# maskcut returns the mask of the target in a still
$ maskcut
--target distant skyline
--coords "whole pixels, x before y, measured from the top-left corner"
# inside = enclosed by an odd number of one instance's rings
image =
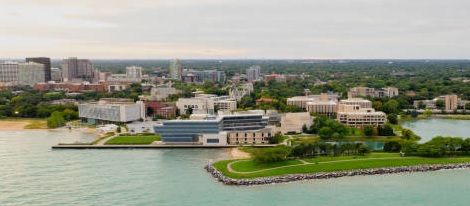
[[[319,0],[135,0],[85,0],[75,1],[53,0],[0,0],[0,58],[20,58],[38,56],[44,56],[56,59],[71,57],[98,59],[170,59],[174,58],[187,59],[383,59],[470,59],[470,11],[470,1],[462,0],[393,0],[333,0],[329,1]]]

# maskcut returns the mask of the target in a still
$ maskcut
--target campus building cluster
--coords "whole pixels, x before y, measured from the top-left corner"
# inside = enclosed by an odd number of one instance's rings
[[[237,102],[228,96],[220,96],[209,94],[196,94],[196,96],[191,98],[179,98],[176,102],[176,106],[181,114],[215,114],[217,110],[225,113],[229,113],[237,109]]]
[[[296,96],[298,97],[287,98],[287,105],[294,105],[306,110],[310,113],[315,113],[332,117],[336,116],[337,121],[352,127],[361,127],[369,125],[376,126],[380,126],[384,124],[386,120],[386,113],[379,111],[375,111],[372,107],[372,103],[368,100],[360,98],[350,98],[338,101],[338,94],[328,94],[324,93],[320,95]]]
[[[451,94],[449,95],[445,95],[437,97],[431,100],[415,100],[413,103],[414,108],[417,109],[430,109],[432,110],[441,109],[445,110],[449,112],[454,110],[463,109],[467,103],[470,103],[470,101],[466,100],[463,100],[456,95],[455,94]],[[437,105],[438,101],[442,101],[443,105]]]

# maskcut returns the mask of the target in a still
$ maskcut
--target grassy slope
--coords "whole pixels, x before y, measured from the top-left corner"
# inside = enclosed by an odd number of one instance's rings
[[[216,168],[227,176],[233,178],[251,178],[292,174],[307,173],[326,172],[359,169],[366,169],[384,167],[390,167],[405,166],[425,164],[442,164],[451,163],[470,162],[470,157],[452,158],[433,158],[411,157],[400,158],[390,159],[386,158],[380,159],[357,159],[349,161],[339,162],[325,162],[317,164],[311,164],[303,165],[301,164],[290,167],[279,168],[266,171],[257,172],[246,174],[229,173],[227,169],[227,164],[235,160],[221,161],[213,164]],[[248,167],[244,167],[243,171],[250,171]],[[238,165],[238,167],[243,167],[243,165]],[[245,162],[245,166],[248,166]],[[235,165],[239,163],[234,163]]]
[[[128,145],[137,144],[150,144],[154,141],[160,141],[161,139],[160,135],[148,135],[144,136],[118,136],[109,140],[104,144],[107,145],[119,145],[130,144]]]

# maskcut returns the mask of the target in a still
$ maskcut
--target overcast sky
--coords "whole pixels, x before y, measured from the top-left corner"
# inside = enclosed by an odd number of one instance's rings
[[[0,0],[0,58],[22,58],[28,56],[48,56],[54,58],[74,56],[85,58],[154,58],[158,59],[175,58],[280,58],[284,59],[301,58],[329,59],[334,58],[395,58],[470,59],[470,0],[464,0],[75,0]]]

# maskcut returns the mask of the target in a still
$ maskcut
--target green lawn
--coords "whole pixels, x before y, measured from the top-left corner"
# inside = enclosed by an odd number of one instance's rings
[[[232,169],[242,172],[256,171],[257,170],[273,168],[282,166],[302,164],[302,162],[298,160],[289,160],[278,162],[271,163],[267,164],[263,164],[257,163],[253,161],[251,159],[249,160],[241,161],[237,162],[232,165]]]
[[[111,139],[106,142],[105,145],[129,145],[136,144],[140,145],[145,144],[150,144],[154,141],[160,141],[161,139],[160,135],[145,135],[141,136],[118,136]]]
[[[396,157],[400,157],[399,153],[377,153],[373,152],[375,153],[370,153],[369,155],[361,156],[322,156],[313,158],[309,158],[303,159],[304,161],[313,163],[318,162],[325,162],[343,160],[351,160],[360,159],[379,158],[385,158]]]
[[[465,120],[470,120],[470,115],[440,115],[437,117],[444,119],[450,119]]]
[[[470,162],[470,157],[448,158],[434,158],[412,157],[404,157],[402,158],[394,158],[390,159],[386,158],[380,159],[355,159],[350,161],[336,162],[321,162],[317,164],[304,164],[294,165],[290,167],[286,167],[263,171],[246,174],[229,173],[227,169],[227,164],[233,161],[238,161],[236,160],[229,160],[217,162],[212,165],[225,175],[232,178],[251,178],[271,176],[276,176],[290,174],[308,173],[325,172],[340,171],[358,169],[365,169],[385,167],[407,166],[425,164],[436,164],[457,163]],[[248,162],[243,164],[248,165]]]

